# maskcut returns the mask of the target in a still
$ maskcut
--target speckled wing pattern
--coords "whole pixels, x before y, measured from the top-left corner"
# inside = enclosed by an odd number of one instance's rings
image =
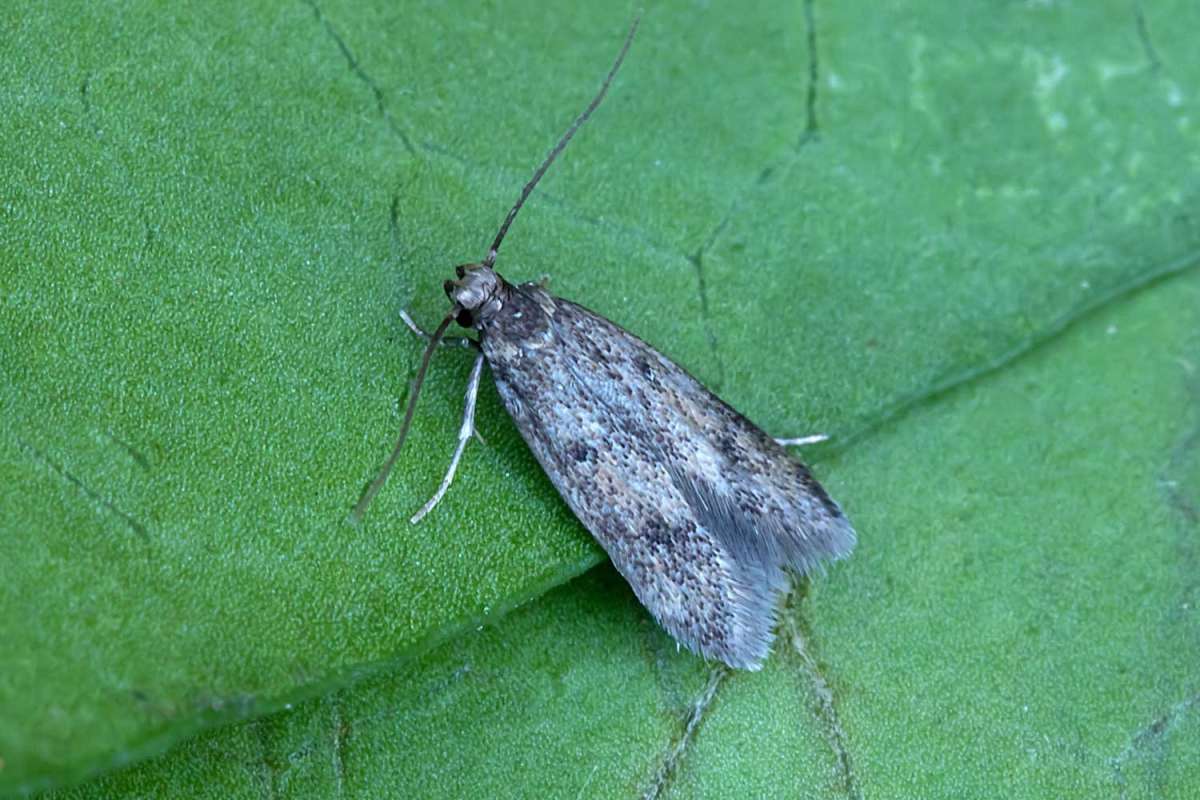
[[[738,668],[757,669],[770,650],[780,594],[787,588],[786,567],[804,574],[823,560],[848,555],[856,540],[851,525],[804,465],[790,457],[776,442],[652,347],[606,319],[531,284],[509,285],[504,307],[482,332],[481,344],[502,399],[522,435],[564,499],[605,550],[645,606],[668,632],[690,649]]]

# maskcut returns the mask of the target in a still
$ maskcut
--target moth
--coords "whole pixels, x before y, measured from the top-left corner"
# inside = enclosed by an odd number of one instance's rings
[[[804,575],[824,560],[848,556],[856,541],[852,526],[805,465],[792,458],[782,445],[805,440],[774,440],[653,347],[604,317],[551,293],[537,283],[510,284],[494,268],[500,244],[519,211],[547,169],[604,98],[631,45],[638,26],[636,19],[597,94],[564,134],[526,184],[482,261],[458,266],[443,288],[453,305],[432,334],[424,332],[404,313],[405,323],[428,339],[396,444],[382,470],[365,491],[351,515],[356,522],[388,477],[411,426],[416,400],[433,354],[452,322],[479,334],[457,342],[478,351],[468,383],[463,421],[451,463],[434,497],[411,519],[415,524],[439,502],[451,483],[467,442],[475,435],[474,417],[483,364],[489,367],[502,402],[555,488],[607,553],[643,605],[677,641],[698,653],[736,668],[758,669],[771,649],[779,601],[788,588],[788,570]]]

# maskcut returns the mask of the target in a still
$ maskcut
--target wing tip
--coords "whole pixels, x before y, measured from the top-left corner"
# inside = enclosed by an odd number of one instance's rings
[[[736,601],[731,640],[711,648],[697,647],[691,648],[706,658],[714,658],[733,668],[748,671],[760,671],[771,652],[778,632],[781,601],[793,587],[784,569],[789,569],[802,576],[817,572],[824,574],[828,563],[846,558],[852,553],[857,543],[857,534],[847,518],[840,513],[827,518],[824,525],[803,546],[793,549],[766,563],[740,563],[742,575],[733,582]]]
[[[851,555],[857,544],[857,533],[849,521],[840,511],[835,515],[831,514],[802,527],[799,535],[794,534],[781,536],[780,541],[785,545],[775,558],[779,564],[803,575],[814,573],[824,574],[828,563],[845,559]]]

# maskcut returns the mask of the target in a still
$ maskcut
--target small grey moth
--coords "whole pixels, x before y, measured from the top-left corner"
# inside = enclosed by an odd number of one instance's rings
[[[463,424],[449,468],[435,496],[411,519],[415,523],[433,508],[448,489],[474,427],[475,404],[484,361],[490,368],[501,399],[525,441],[567,504],[603,547],[644,606],[675,639],[692,650],[736,668],[758,669],[769,652],[780,598],[788,588],[787,570],[806,574],[822,560],[846,557],[855,545],[855,533],[845,516],[802,463],[790,457],[781,444],[803,442],[773,439],[654,348],[595,312],[553,295],[537,283],[511,284],[494,270],[498,249],[511,223],[546,170],[603,99],[630,46],[639,24],[636,19],[599,91],[538,168],[503,223],[483,261],[456,267],[456,279],[443,285],[452,306],[433,334],[424,333],[404,314],[405,323],[429,340],[414,384],[399,437],[386,464],[356,505],[351,519],[359,519],[394,465],[409,429],[417,397],[433,353],[453,321],[479,335],[456,340],[478,351],[468,386]]]

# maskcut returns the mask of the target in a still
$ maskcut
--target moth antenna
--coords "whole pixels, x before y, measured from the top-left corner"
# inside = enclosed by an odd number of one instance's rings
[[[615,75],[621,66],[632,43],[640,22],[640,13],[633,21],[622,47],[596,95],[585,109],[574,121],[547,156],[524,187],[518,200],[509,212],[482,263],[484,267],[490,268],[494,265],[499,247],[514,219],[544,174],[557,157],[561,153],[578,130],[589,118],[604,98]]]
[[[391,454],[378,474],[367,488],[349,516],[349,522],[354,525],[359,524],[367,508],[385,483],[398,458],[414,417],[416,403],[433,353],[439,344],[450,324],[455,318],[460,309],[456,304],[441,322],[431,337],[424,353],[407,406],[400,432]]]

